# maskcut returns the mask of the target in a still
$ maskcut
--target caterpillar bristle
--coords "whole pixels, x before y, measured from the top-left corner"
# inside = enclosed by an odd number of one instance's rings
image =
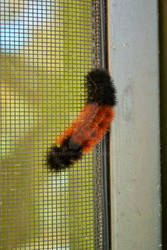
[[[111,122],[114,118],[115,114],[113,107],[117,103],[116,96],[116,92],[115,87],[113,81],[108,72],[102,69],[95,69],[89,72],[85,78],[85,84],[87,88],[88,94],[88,100],[78,118],[74,121],[70,127],[66,129],[58,139],[59,147],[56,145],[52,146],[48,154],[47,163],[52,171],[59,171],[72,165],[81,158],[83,153],[87,153],[91,151],[93,147],[97,144],[108,130]]]
[[[94,102],[99,104],[100,105],[106,105],[115,106],[116,104],[116,92],[115,88],[114,83],[108,72],[102,69],[95,69],[93,70],[87,74],[86,79],[86,83],[88,90],[88,103],[90,103]]]
[[[47,163],[52,171],[59,171],[64,168],[69,167],[69,166],[74,164],[75,162],[76,161],[82,157],[82,155],[81,148],[76,145],[76,144],[71,142],[70,139],[71,138],[67,138],[59,148],[57,145],[52,146],[48,154],[47,161]]]
[[[52,171],[58,171],[66,167],[70,164],[69,159],[68,162],[65,162],[64,159],[62,161],[62,157],[64,158],[63,154],[62,156],[62,152],[61,148],[60,148],[55,145],[56,146],[53,146],[50,150],[48,154],[47,161],[47,163]]]

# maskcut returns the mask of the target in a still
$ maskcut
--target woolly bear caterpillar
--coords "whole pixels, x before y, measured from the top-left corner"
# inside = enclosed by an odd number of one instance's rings
[[[115,116],[115,112],[113,108],[116,103],[116,93],[114,85],[112,80],[107,72],[102,69],[95,69],[88,73],[85,80],[85,84],[87,88],[88,92],[88,98],[87,102],[84,107],[77,119],[56,139],[56,143],[61,146],[53,145],[47,156],[47,162],[51,169],[56,171],[69,166],[73,164],[82,157],[83,154],[90,152],[95,145],[100,141],[109,128],[111,123]]]

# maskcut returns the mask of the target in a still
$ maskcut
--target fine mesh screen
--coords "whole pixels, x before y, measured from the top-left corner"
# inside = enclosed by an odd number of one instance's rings
[[[78,115],[86,100],[86,92],[84,88],[84,75],[92,68],[102,65],[101,30],[101,0],[0,0],[0,131],[1,135],[0,146],[0,207],[1,215],[0,230],[1,234],[0,241],[0,249],[103,249],[103,236],[104,232],[103,221],[104,201],[103,203],[102,156],[101,145],[85,157],[75,166],[57,173],[52,173],[47,169],[46,162],[47,149],[54,143],[55,137]]]

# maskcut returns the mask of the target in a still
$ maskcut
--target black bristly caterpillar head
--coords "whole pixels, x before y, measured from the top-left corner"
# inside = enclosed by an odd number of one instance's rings
[[[73,164],[79,159],[82,157],[81,146],[75,143],[74,143],[70,137],[67,137],[59,148],[57,145],[52,146],[47,158],[47,162],[50,167],[51,170],[54,171],[58,171],[64,168],[68,167]]]
[[[88,91],[88,103],[93,103],[91,102],[97,103],[100,105],[106,105],[115,106],[116,102],[116,92],[113,81],[108,72],[102,69],[95,69],[93,70],[87,74],[86,79],[86,83]]]

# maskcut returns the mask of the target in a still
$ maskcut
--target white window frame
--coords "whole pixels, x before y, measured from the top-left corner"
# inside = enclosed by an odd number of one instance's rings
[[[110,40],[109,44],[109,63],[112,75],[117,88],[118,103],[116,109],[116,118],[112,125],[111,172],[111,241],[113,250],[156,250],[161,249],[160,182],[160,165],[159,114],[159,70],[158,59],[159,55],[158,42],[158,4],[157,0],[108,0],[109,10],[109,21],[108,26]]]

